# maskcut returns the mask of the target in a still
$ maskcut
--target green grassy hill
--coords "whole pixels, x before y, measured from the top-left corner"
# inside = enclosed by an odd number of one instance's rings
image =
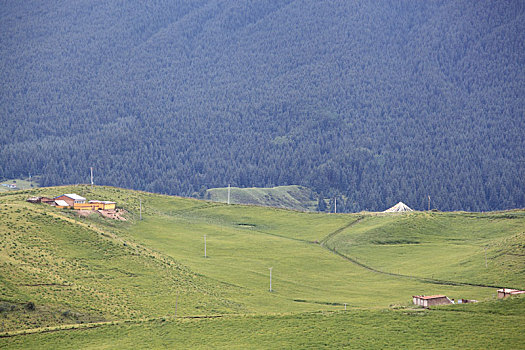
[[[525,288],[523,277],[525,272],[525,212],[520,210],[502,212],[480,213],[437,213],[420,212],[397,215],[387,215],[363,216],[356,224],[329,237],[323,243],[329,248],[375,269],[388,273],[447,281],[485,285],[503,286],[511,285],[517,288]]]
[[[149,248],[124,239],[119,232],[133,226],[134,216],[130,215],[129,222],[116,223],[109,219],[103,219],[95,214],[91,217],[79,218],[70,210],[59,210],[48,205],[23,203],[28,194],[0,197],[0,271],[0,305],[3,309],[2,327],[4,331],[62,324],[161,316],[174,312],[177,293],[185,295],[178,305],[179,312],[199,314],[202,307],[208,312],[239,312],[239,305],[222,298],[218,291],[233,288],[220,282],[196,274],[167,256],[162,256]],[[109,198],[117,200],[129,210],[133,211],[132,198],[121,198],[118,189],[98,189],[90,198]],[[90,197],[89,190],[84,191],[73,188],[55,188],[35,192],[51,196],[76,191]],[[35,310],[28,310],[28,302],[36,306]],[[204,305],[213,305],[210,309]]]
[[[522,288],[525,269],[525,210],[491,213],[432,213],[420,212],[398,215],[368,214],[318,214],[264,207],[223,204],[107,187],[69,186],[37,189],[0,194],[0,337],[0,345],[16,348],[49,347],[139,347],[171,348],[177,344],[186,347],[297,347],[388,346],[420,347],[422,339],[449,347],[469,347],[460,330],[467,326],[480,345],[489,334],[494,344],[517,344],[525,339],[513,330],[516,324],[524,324],[523,312],[513,313],[509,310],[525,310],[523,298],[507,301],[495,301],[496,287]],[[94,214],[80,218],[75,211],[24,202],[31,195],[56,196],[63,193],[77,193],[89,199],[115,200],[127,221],[114,221]],[[458,305],[425,311],[411,307],[411,296],[417,294],[444,294],[450,297],[480,300],[478,305]],[[379,337],[373,329],[386,326],[387,332]],[[451,332],[447,342],[439,343],[442,333]],[[272,268],[272,292],[269,291],[269,268]],[[439,333],[430,332],[426,327],[440,327]],[[142,220],[139,219],[139,200],[142,204]],[[146,340],[150,334],[156,335],[150,344]],[[206,238],[206,258],[204,254],[204,234]],[[81,328],[82,332],[67,331]],[[126,343],[116,342],[125,337]]]
[[[230,203],[277,207],[303,211],[316,211],[317,206],[317,202],[312,191],[306,187],[294,185],[288,186],[279,186],[271,188],[244,188],[232,187],[230,190]],[[216,202],[227,203],[228,193],[228,188],[213,188],[206,191],[204,198]]]

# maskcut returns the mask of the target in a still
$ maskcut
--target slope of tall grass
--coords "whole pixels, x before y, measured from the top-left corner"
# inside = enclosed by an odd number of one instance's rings
[[[457,213],[419,212],[401,215],[365,213],[351,214],[318,214],[263,207],[223,204],[108,187],[90,187],[82,185],[37,189],[0,194],[0,335],[9,336],[0,342],[11,347],[66,347],[66,343],[112,348],[125,337],[122,347],[162,347],[282,347],[397,346],[420,347],[426,337],[431,344],[447,347],[475,347],[490,335],[493,343],[518,344],[520,339],[514,327],[524,320],[511,310],[523,310],[523,301],[495,302],[496,286],[522,287],[525,214],[523,210],[487,213]],[[115,200],[125,221],[116,221],[94,214],[80,217],[75,211],[24,202],[27,197],[35,195],[54,197],[64,193],[77,193],[89,199]],[[480,305],[458,305],[423,311],[411,307],[411,296],[418,294],[444,294],[452,298],[477,299]],[[469,336],[478,338],[472,344],[462,337],[461,325],[467,326]],[[52,333],[48,327],[71,328]],[[270,267],[272,271],[272,292],[270,288]],[[208,316],[218,317],[211,319],[193,319]],[[380,336],[376,329],[386,329]],[[15,332],[32,333],[23,336]]]

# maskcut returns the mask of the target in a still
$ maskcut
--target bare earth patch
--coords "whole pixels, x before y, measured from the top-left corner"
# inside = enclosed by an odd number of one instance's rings
[[[99,213],[103,216],[107,218],[123,221],[126,221],[126,218],[123,216],[127,213],[125,210],[121,209],[118,209],[114,210],[100,210]]]
[[[123,209],[117,209],[115,210],[100,210],[96,211],[90,210],[78,210],[78,215],[82,217],[86,217],[94,213],[98,213],[104,217],[116,220],[125,221],[126,221],[125,214],[128,212]]]

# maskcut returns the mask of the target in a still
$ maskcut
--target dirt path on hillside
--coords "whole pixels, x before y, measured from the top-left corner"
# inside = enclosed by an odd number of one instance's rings
[[[487,288],[495,288],[499,289],[504,287],[499,286],[479,284],[466,282],[462,282],[442,280],[435,279],[402,274],[384,271],[375,268],[365,264],[354,258],[348,256],[338,251],[334,247],[330,247],[326,245],[327,242],[348,228],[356,224],[365,218],[364,215],[357,220],[340,228],[326,236],[320,243],[321,247],[331,252],[352,263],[368,270],[372,272],[391,276],[416,280],[422,282],[442,285],[465,286],[471,286]]]
[[[345,225],[331,233],[326,236],[320,241],[320,245],[324,247],[326,242],[340,233],[345,230],[354,225],[355,225],[364,219],[364,216],[359,216],[356,220]]]

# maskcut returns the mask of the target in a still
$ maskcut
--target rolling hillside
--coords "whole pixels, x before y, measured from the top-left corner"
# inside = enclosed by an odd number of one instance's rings
[[[310,189],[299,186],[280,186],[272,188],[230,188],[230,204],[243,204],[274,207],[305,211],[317,211],[317,204],[316,195]],[[206,191],[203,197],[207,200],[218,202],[227,203],[228,199],[228,188],[213,188]]]
[[[127,222],[119,227],[109,219],[96,217],[80,218],[69,212],[64,212],[49,206],[24,203],[23,198],[27,195],[14,195],[20,199],[13,203],[10,196],[0,197],[0,232],[2,236],[0,255],[1,270],[0,281],[0,303],[4,317],[2,321],[4,330],[21,329],[64,324],[161,316],[174,312],[174,301],[178,293],[185,293],[178,305],[179,312],[197,314],[204,305],[213,305],[207,312],[237,312],[241,306],[224,299],[216,290],[226,290],[230,287],[196,274],[168,257],[162,256],[150,249],[122,239],[118,234],[119,230],[126,228]],[[101,192],[117,199],[119,189]],[[56,193],[66,188],[47,189],[47,193]],[[29,303],[33,303],[36,309],[30,310]],[[125,205],[125,200],[119,199],[120,204]]]
[[[513,285],[519,288],[525,288],[523,277],[525,270],[525,214],[523,210],[486,213],[417,213],[399,216],[389,215],[367,216],[351,227],[329,237],[324,243],[328,247],[383,272],[433,279],[490,285]]]
[[[494,301],[496,287],[523,288],[525,212],[463,213],[419,212],[399,215],[367,214],[319,214],[253,206],[229,205],[107,187],[72,186],[45,188],[0,194],[0,266],[1,316],[0,345],[11,347],[65,347],[69,344],[117,347],[115,341],[125,335],[124,347],[169,347],[182,342],[184,347],[231,346],[273,347],[265,335],[277,332],[275,347],[315,344],[328,347],[338,344],[358,346],[365,343],[418,346],[428,327],[443,327],[453,334],[442,344],[438,333],[426,340],[444,347],[459,347],[484,341],[513,345],[523,340],[513,325],[522,324],[523,297],[508,301]],[[29,195],[51,196],[72,192],[91,198],[115,200],[127,221],[114,221],[97,215],[79,216],[69,210],[24,202]],[[411,308],[411,295],[445,294],[450,297],[480,300],[479,305],[459,305],[428,311]],[[470,344],[458,331],[460,323],[471,325],[471,335],[485,335]],[[387,332],[381,338],[373,332],[374,327],[387,327]],[[272,292],[269,291],[269,267],[272,271]],[[142,204],[143,221],[139,219],[139,198]],[[326,328],[327,338],[320,337],[318,332]],[[487,250],[488,266],[484,264],[484,246]],[[301,341],[295,331],[309,335]],[[148,333],[157,335],[148,344]],[[240,332],[238,338],[232,337],[232,332]],[[207,250],[204,258],[204,234]],[[492,327],[500,321],[503,327]],[[385,326],[394,322],[397,327]]]
[[[525,208],[525,138],[525,64],[525,7],[522,0],[441,1],[193,0],[155,0],[144,6],[143,1],[63,2],[47,1],[1,1],[0,28],[0,179],[42,175],[42,186],[82,183],[89,181],[89,167],[95,167],[95,183],[186,196],[231,184],[237,188],[304,185],[325,198],[339,197],[340,212],[379,211],[402,200],[414,209],[425,209],[427,195],[431,195],[436,209],[479,211]]]

